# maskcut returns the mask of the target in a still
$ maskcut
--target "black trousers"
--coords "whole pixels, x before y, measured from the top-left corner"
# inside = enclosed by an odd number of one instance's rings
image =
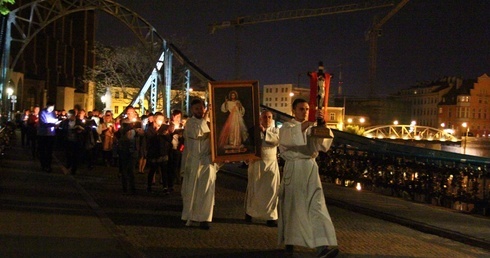
[[[168,165],[168,161],[158,162],[152,161],[150,158],[148,161],[149,167],[149,171],[147,183],[148,183],[148,189],[151,189],[152,184],[154,175],[160,170],[160,172],[162,176],[162,184],[164,189],[171,188],[173,188],[173,173],[170,172]]]
[[[119,150],[119,171],[121,175],[121,180],[122,184],[123,192],[128,192],[128,187],[130,191],[133,195],[135,192],[135,180],[134,171],[135,163],[136,157],[135,159],[134,153],[127,150]]]
[[[82,151],[82,146],[81,142],[77,141],[65,141],[65,147],[67,167],[70,168],[72,173],[74,174],[76,173],[79,166],[80,161],[81,157],[80,158]]]
[[[38,142],[38,153],[41,165],[42,170],[51,170],[52,157],[55,140],[55,136],[39,136],[39,134],[37,138]]]

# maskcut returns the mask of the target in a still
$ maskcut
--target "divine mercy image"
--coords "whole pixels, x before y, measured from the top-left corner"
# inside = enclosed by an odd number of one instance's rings
[[[245,113],[245,109],[239,99],[237,91],[233,90],[228,93],[228,94],[221,106],[221,112],[227,115],[226,121],[223,126],[219,138],[218,144],[219,148],[223,150],[227,154],[238,153],[242,153],[248,151],[244,144],[247,140],[249,136],[245,123],[244,118]]]

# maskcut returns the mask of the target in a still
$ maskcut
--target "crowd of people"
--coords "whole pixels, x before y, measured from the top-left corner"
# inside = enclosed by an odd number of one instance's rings
[[[183,206],[181,218],[188,227],[196,226],[205,230],[210,229],[215,203],[215,188],[216,176],[221,164],[214,163],[211,158],[210,123],[208,117],[211,107],[207,107],[202,99],[195,99],[190,103],[191,118],[183,119],[181,110],[174,110],[170,118],[166,118],[162,113],[148,113],[140,117],[132,106],[128,106],[122,116],[114,118],[110,110],[101,114],[96,109],[88,112],[78,107],[68,111],[55,111],[53,103],[48,103],[43,110],[36,106],[32,111],[26,110],[20,120],[23,145],[31,146],[33,158],[39,158],[43,172],[50,172],[53,147],[56,141],[62,142],[65,149],[66,161],[65,167],[75,175],[82,162],[90,168],[100,163],[107,166],[118,166],[123,192],[127,194],[135,194],[135,167],[139,173],[144,173],[145,167],[149,167],[147,186],[147,192],[151,193],[156,173],[160,172],[164,193],[174,192],[174,183],[180,183]],[[307,121],[309,106],[305,100],[297,99],[293,104],[294,119],[290,122],[286,122],[281,129],[274,127],[272,113],[268,111],[262,112],[259,125],[254,126],[260,130],[261,140],[261,157],[257,160],[249,161],[247,190],[245,202],[245,221],[251,223],[253,219],[265,220],[268,227],[278,227],[279,244],[285,245],[287,254],[292,255],[294,245],[316,248],[318,257],[334,257],[338,255],[337,241],[334,227],[326,206],[316,161],[319,151],[328,151],[332,142],[332,138],[320,138],[309,135],[314,123]],[[280,175],[277,157],[277,150],[285,161],[282,179]],[[317,112],[317,118],[323,119],[321,112]]]
[[[100,112],[96,109],[88,112],[79,106],[67,111],[63,110],[55,110],[55,103],[48,102],[46,107],[42,109],[38,106],[26,110],[16,118],[21,132],[21,145],[30,148],[33,159],[39,159],[42,171],[51,172],[51,166],[54,147],[57,142],[65,155],[64,160],[64,167],[75,175],[82,165],[89,169],[93,169],[97,165],[119,167],[119,174],[122,184],[123,192],[130,194],[135,194],[134,169],[138,165],[139,173],[144,173],[145,168],[149,168],[147,192],[150,192],[155,182],[156,172],[161,173],[161,181],[165,193],[173,192],[173,183],[180,183],[180,162],[183,143],[182,130],[184,121],[180,110],[174,110],[170,119],[166,119],[162,113],[158,112],[154,114],[148,112],[140,118],[132,106],[128,106],[122,115],[115,117],[111,111]]]

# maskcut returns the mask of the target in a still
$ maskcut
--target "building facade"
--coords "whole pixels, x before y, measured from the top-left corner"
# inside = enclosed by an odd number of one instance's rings
[[[410,117],[408,122],[415,121],[417,125],[438,128],[440,124],[438,117],[438,106],[444,95],[454,88],[460,88],[464,81],[460,78],[452,77],[447,77],[442,79],[430,82],[422,83],[400,91],[397,95],[397,98],[399,102],[403,103],[404,107],[410,110]]]
[[[310,89],[306,88],[302,88],[294,87],[293,84],[275,84],[273,85],[264,85],[263,88],[262,101],[261,103],[266,106],[286,114],[292,115],[292,104],[296,99],[301,98],[309,102],[310,96]],[[328,126],[332,128],[336,128],[342,130],[344,122],[344,108],[340,107],[328,106],[326,115],[325,119]]]
[[[477,78],[476,82],[472,80],[464,82],[462,85],[454,87],[446,94],[442,97],[438,107],[438,121],[441,127],[452,130],[455,135],[461,136],[468,132],[470,136],[487,137],[490,132],[490,77],[486,74]]]

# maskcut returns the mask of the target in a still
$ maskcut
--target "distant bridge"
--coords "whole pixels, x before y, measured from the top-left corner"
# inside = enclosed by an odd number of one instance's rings
[[[363,136],[374,139],[403,140],[430,141],[437,141],[444,142],[448,141],[453,142],[460,142],[461,140],[450,134],[439,129],[431,127],[426,126],[408,125],[380,125],[366,128]]]

